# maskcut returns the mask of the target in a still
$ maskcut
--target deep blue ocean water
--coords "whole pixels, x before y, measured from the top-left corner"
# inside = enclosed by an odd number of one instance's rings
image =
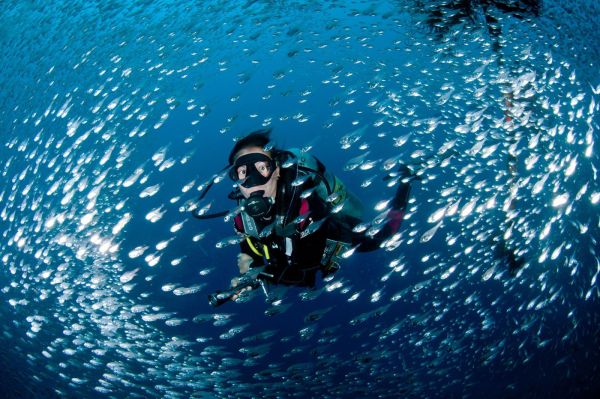
[[[2,3],[2,147],[0,273],[2,392],[4,397],[405,397],[596,397],[600,390],[597,377],[598,341],[598,206],[600,191],[597,178],[598,74],[597,3],[565,5],[543,2],[298,2],[276,1],[220,2],[48,2]],[[250,302],[211,308],[205,295],[226,287],[237,272],[237,245],[216,248],[217,242],[235,233],[221,218],[199,222],[178,207],[199,195],[197,188],[223,168],[236,138],[269,126],[280,148],[298,148],[318,138],[311,152],[363,200],[366,222],[377,216],[376,203],[392,197],[396,189],[381,182],[383,161],[400,154],[403,163],[452,147],[460,155],[423,173],[426,180],[414,184],[398,248],[350,256],[334,278],[341,286],[306,302],[300,299],[305,289],[291,288],[282,300],[289,310],[276,316],[264,315],[269,306],[259,292]],[[493,250],[501,236],[525,263],[514,278]],[[227,178],[210,189],[211,211],[230,210],[237,205],[226,197],[232,184]],[[427,221],[435,211],[458,204],[429,242],[418,242],[436,224]],[[382,160],[371,169],[343,171],[346,162],[368,151],[367,161]],[[169,283],[185,287],[202,284],[198,293],[179,296],[162,288]],[[367,128],[359,140],[344,150],[340,140],[360,128]],[[162,206],[167,212],[154,224],[146,219],[146,214]],[[308,313],[331,308],[316,322],[304,322]],[[123,184],[140,167],[144,171],[133,185]],[[518,172],[511,178],[507,162],[514,156]],[[153,267],[143,258],[155,252],[161,259]],[[157,184],[157,194],[142,198],[139,193]],[[380,178],[365,189],[360,183],[377,173]],[[130,251],[148,245],[143,255],[132,259]],[[138,268],[137,275],[125,283],[119,277]],[[197,315],[214,315],[207,322],[193,322]],[[163,162],[151,160],[166,145]],[[394,259],[405,267],[390,274]],[[274,333],[261,341],[252,337],[264,332]],[[185,221],[180,231],[170,232],[172,225]],[[163,251],[155,244],[173,238]],[[162,319],[148,322],[146,317],[162,313]],[[170,327],[164,320],[186,319]],[[194,180],[194,188],[184,193],[181,189]],[[196,243],[191,237],[209,231]],[[317,281],[317,290],[332,282]],[[130,216],[123,229],[113,229]],[[394,146],[407,134],[406,144]],[[186,256],[177,266],[170,261]]]

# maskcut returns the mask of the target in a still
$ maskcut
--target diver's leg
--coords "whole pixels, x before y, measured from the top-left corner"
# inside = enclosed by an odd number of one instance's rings
[[[390,212],[389,212],[386,224],[390,228],[389,235],[386,239],[390,236],[397,233],[402,222],[408,205],[412,185],[414,180],[421,180],[420,178],[415,176],[407,166],[401,164],[399,170],[401,178],[400,179],[399,186],[393,199],[392,199]]]
[[[421,178],[414,176],[410,169],[405,165],[401,165],[398,172],[401,176],[399,186],[393,199],[390,205],[393,211],[405,211],[408,203],[411,188],[414,180],[421,180]]]
[[[356,252],[368,252],[376,250],[380,248],[383,242],[387,240],[397,233],[403,220],[410,196],[410,193],[413,181],[417,179],[406,165],[401,165],[399,171],[400,177],[399,186],[393,199],[390,204],[390,210],[386,219],[387,219],[382,229],[376,234],[372,236],[367,236],[363,233],[353,235],[352,246],[354,247],[360,244],[356,249]]]
[[[453,150],[449,150],[442,154],[434,154],[411,164],[412,169],[401,163],[397,172],[400,179],[399,186],[391,203],[391,209],[389,213],[387,223],[390,228],[390,236],[396,234],[404,217],[409,200],[412,185],[415,180],[423,180],[418,174],[418,171],[423,169],[432,167],[439,164],[446,159],[453,156],[457,156],[457,152]]]
[[[393,178],[398,178],[399,184],[395,195],[390,204],[390,209],[383,227],[378,233],[373,236],[367,236],[363,233],[353,233],[352,246],[356,248],[356,252],[369,252],[380,248],[382,243],[397,233],[404,218],[407,207],[409,202],[412,185],[415,180],[423,180],[419,175],[418,171],[423,169],[432,167],[441,163],[448,158],[459,154],[453,150],[449,150],[442,154],[434,154],[417,161],[410,163],[410,167],[404,164],[400,164],[398,170],[383,178],[383,180],[389,180]],[[359,219],[353,226],[362,222]]]
[[[388,220],[386,223],[390,228],[389,236],[397,233],[404,217],[408,203],[413,182],[416,179],[420,180],[420,178],[415,177],[406,165],[400,165],[400,171],[401,177],[397,191],[391,203],[391,209],[388,215]]]
[[[391,232],[391,228],[387,224],[383,226],[382,230],[373,236],[367,236],[363,233],[356,233],[352,238],[352,247],[356,247],[356,252],[370,252],[376,250],[380,248],[382,243],[393,235]]]

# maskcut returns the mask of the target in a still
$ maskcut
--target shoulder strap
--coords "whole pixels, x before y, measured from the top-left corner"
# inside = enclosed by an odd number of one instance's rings
[[[246,212],[242,211],[243,212],[240,212],[242,222],[244,230],[244,233],[253,237],[257,239],[259,239],[259,232],[255,222],[253,218],[249,216]]]

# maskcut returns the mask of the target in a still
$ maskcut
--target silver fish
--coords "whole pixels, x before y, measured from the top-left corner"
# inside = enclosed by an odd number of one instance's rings
[[[326,217],[318,221],[314,222],[313,222],[306,228],[302,231],[301,236],[302,237],[309,235],[320,229],[323,224],[327,221],[328,217]]]
[[[422,235],[419,241],[422,243],[428,242],[434,235],[440,226],[442,225],[443,221],[441,221],[438,223],[432,228],[426,232]]]
[[[348,171],[353,170],[357,168],[363,163],[365,158],[370,154],[370,151],[367,151],[367,152],[361,155],[351,159],[344,165],[343,169],[344,171]]]
[[[313,177],[313,174],[306,174],[308,175],[300,176],[294,180],[291,184],[293,187],[297,187],[303,184]]]

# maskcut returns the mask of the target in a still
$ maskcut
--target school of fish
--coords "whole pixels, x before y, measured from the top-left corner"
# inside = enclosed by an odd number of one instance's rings
[[[472,2],[470,14],[450,1],[304,1],[110,2],[4,2],[0,12],[10,24],[0,28],[2,127],[0,205],[0,313],[5,321],[0,328],[1,393],[28,397],[236,398],[245,397],[417,397],[546,396],[583,397],[597,393],[600,253],[600,189],[597,133],[600,128],[599,19],[600,10],[595,2],[550,3],[512,8],[529,2]],[[227,287],[237,272],[235,256],[244,237],[233,233],[231,220],[242,211],[218,189],[230,190],[225,160],[234,142],[250,131],[271,126],[287,145],[316,156],[365,202],[365,219],[354,230],[372,237],[383,228],[396,187],[407,179],[397,172],[399,163],[409,166],[415,178],[402,227],[375,252],[360,255],[352,247],[343,254],[342,269],[311,290],[273,286],[269,304],[260,289],[243,293],[236,302],[214,309],[206,301],[207,294]],[[226,210],[226,216],[205,222],[190,217]],[[335,204],[332,213],[344,212],[336,192],[326,200]],[[197,196],[213,183],[217,188],[201,201]],[[306,229],[309,235],[327,221],[326,217]],[[303,188],[310,175],[296,179],[292,185]],[[275,225],[269,225],[260,236],[274,234]],[[301,196],[317,195],[309,188]]]

